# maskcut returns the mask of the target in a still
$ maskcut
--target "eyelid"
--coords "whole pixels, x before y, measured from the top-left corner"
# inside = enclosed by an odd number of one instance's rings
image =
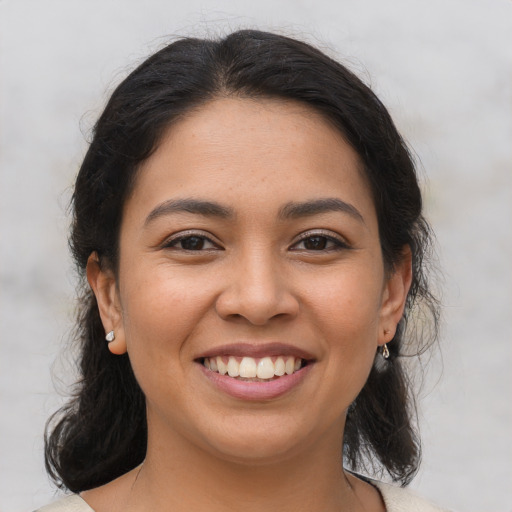
[[[204,238],[214,245],[216,250],[223,249],[219,242],[211,233],[198,229],[187,229],[189,230],[180,231],[169,236],[165,238],[161,245],[163,249],[172,247],[172,244],[176,244],[180,241],[187,238],[192,237]],[[204,249],[202,250],[205,251],[212,250],[212,248]],[[186,249],[180,249],[184,251]]]
[[[169,248],[176,244],[181,240],[191,237],[197,237],[207,239],[217,250],[223,248],[217,238],[210,233],[199,229],[187,229],[189,230],[180,231],[165,238],[161,245],[162,248]],[[320,236],[324,237],[338,246],[338,248],[350,248],[350,244],[342,236],[335,232],[323,229],[312,229],[304,232],[297,236],[290,246],[291,250],[296,245],[311,237]],[[212,250],[211,248],[203,250]]]
[[[321,229],[312,229],[302,233],[295,239],[291,245],[291,248],[296,245],[311,237],[320,236],[324,237],[338,246],[338,248],[349,248],[351,247],[347,240],[343,237],[337,233],[329,230]]]

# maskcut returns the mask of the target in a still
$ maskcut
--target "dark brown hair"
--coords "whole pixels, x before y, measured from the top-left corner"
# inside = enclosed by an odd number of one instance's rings
[[[429,290],[425,267],[431,244],[430,230],[422,215],[422,199],[412,158],[386,109],[372,91],[347,68],[309,45],[283,36],[257,31],[238,31],[218,40],[182,39],[168,45],[146,60],[117,87],[95,126],[93,138],[77,177],[73,198],[73,220],[70,244],[81,279],[81,294],[77,325],[77,338],[80,350],[80,377],[73,399],[48,422],[46,441],[46,467],[58,485],[77,492],[107,483],[141,463],[145,455],[147,438],[144,396],[133,375],[128,356],[113,356],[108,350],[96,302],[85,280],[86,263],[90,253],[97,251],[102,265],[117,269],[119,233],[124,203],[140,164],[152,154],[165,130],[181,117],[212,99],[221,96],[265,97],[289,99],[309,105],[333,124],[360,156],[372,193],[377,213],[383,257],[387,269],[391,272],[407,244],[411,249],[413,258],[413,279],[404,314],[389,348],[391,354],[387,363],[375,365],[366,384],[348,412],[344,440],[344,461],[353,470],[386,470],[395,481],[407,484],[417,469],[420,457],[419,440],[414,429],[414,398],[403,361],[404,354],[418,353],[436,337],[438,310],[436,301]],[[414,328],[411,313],[424,325],[427,320],[433,328],[428,331]]]

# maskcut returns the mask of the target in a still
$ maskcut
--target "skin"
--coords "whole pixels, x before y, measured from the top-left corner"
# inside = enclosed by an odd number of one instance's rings
[[[122,510],[225,511],[239,507],[252,512],[273,508],[284,511],[385,510],[377,489],[343,471],[340,463],[346,410],[364,385],[379,347],[392,338],[402,314],[411,279],[410,253],[406,249],[401,263],[391,272],[384,271],[376,213],[358,156],[329,123],[305,105],[277,100],[226,98],[212,101],[168,129],[154,154],[142,165],[132,193],[125,203],[120,236],[120,260],[117,274],[99,265],[96,254],[90,257],[86,274],[97,298],[106,333],[114,328],[116,340],[108,345],[113,354],[129,353],[135,374],[147,398],[148,450],[144,464],[117,480],[82,495],[97,512]],[[313,355],[308,373],[291,391],[271,400],[249,401],[230,396],[215,387],[204,375],[196,358],[214,346],[243,342],[255,345],[275,341],[292,345]],[[341,200],[355,211],[330,210],[286,218],[279,214],[285,205],[327,198]],[[159,204],[182,199],[216,202],[233,214],[227,217],[158,209]],[[194,240],[193,235],[199,250],[185,250]]]

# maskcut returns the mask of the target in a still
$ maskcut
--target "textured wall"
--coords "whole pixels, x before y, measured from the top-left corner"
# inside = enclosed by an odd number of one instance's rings
[[[424,466],[414,484],[424,495],[462,512],[512,510],[512,377],[512,270],[512,119],[511,96],[512,48],[512,3],[508,0],[390,0],[332,0],[186,1],[116,1],[0,0],[0,511],[28,510],[51,499],[53,491],[44,473],[42,458],[42,433],[45,420],[61,400],[54,387],[66,390],[66,356],[61,357],[54,372],[64,381],[52,382],[50,369],[67,337],[73,305],[73,277],[66,247],[66,207],[73,178],[85,147],[84,136],[99,112],[109,90],[134,64],[174,35],[214,33],[242,27],[278,28],[290,35],[305,36],[352,65],[373,87],[390,109],[407,140],[412,144],[428,176],[426,191],[428,213],[438,236],[441,260],[445,275],[445,327],[442,341],[444,370],[438,358],[432,361],[434,369],[424,390],[421,416],[424,441]]]

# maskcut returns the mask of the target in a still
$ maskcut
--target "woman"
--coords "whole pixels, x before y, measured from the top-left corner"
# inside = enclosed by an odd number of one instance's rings
[[[268,33],[242,30],[217,41],[183,39],[167,46],[147,60],[117,87],[95,128],[94,136],[76,181],[71,246],[84,285],[78,324],[81,377],[74,398],[48,427],[46,461],[50,475],[61,486],[77,494],[43,510],[109,511],[256,510],[358,511],[439,510],[405,490],[357,475],[360,471],[386,474],[405,487],[419,467],[420,445],[412,425],[413,402],[402,356],[421,352],[434,338],[425,339],[427,319],[436,331],[437,306],[429,291],[424,266],[430,240],[413,162],[388,113],[372,92],[346,68],[304,43]],[[416,336],[411,314],[422,322],[421,336]]]

